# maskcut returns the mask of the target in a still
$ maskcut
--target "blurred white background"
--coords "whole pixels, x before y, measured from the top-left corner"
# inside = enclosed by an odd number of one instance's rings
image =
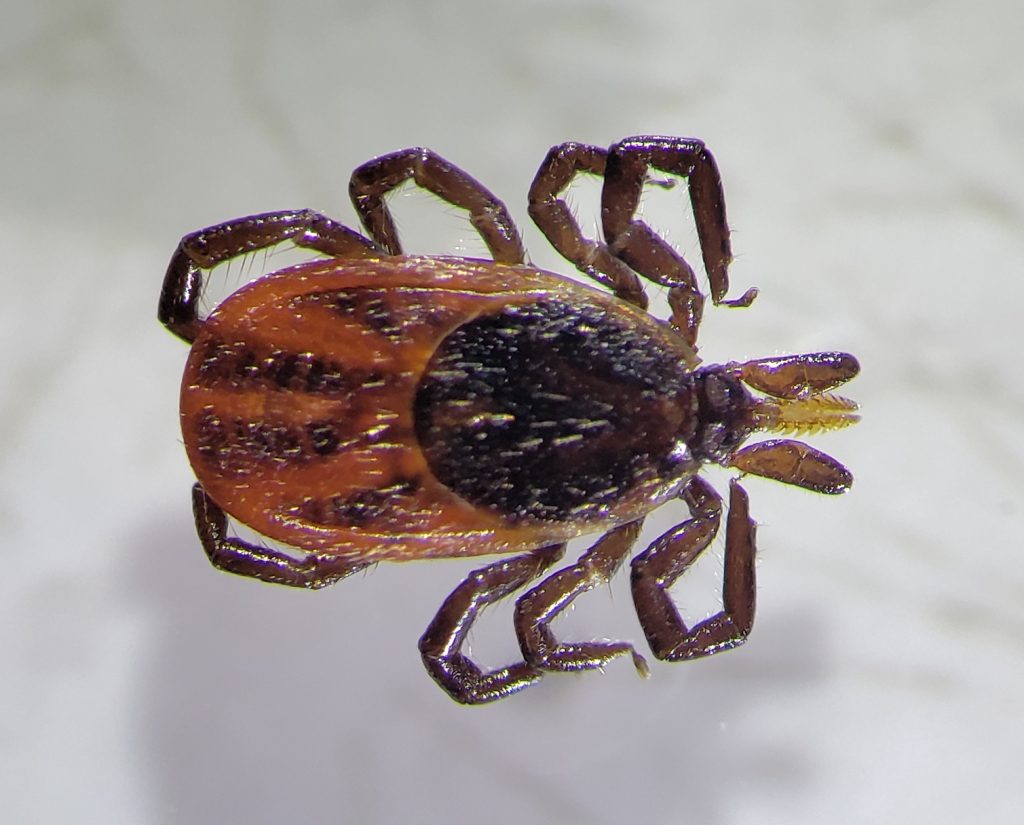
[[[1016,821],[1023,804],[1024,575],[1020,545],[1024,168],[1024,12],[1017,2],[639,2],[183,2],[68,0],[6,2],[0,34],[0,284],[0,553],[0,808],[9,823],[441,823],[484,819],[497,823],[943,823]],[[350,169],[378,153],[426,144],[478,177],[510,205],[537,265],[569,272],[527,219],[525,192],[547,148],[568,138],[601,144],[644,132],[702,137],[716,153],[724,179],[736,253],[734,294],[755,283],[763,292],[752,309],[708,311],[702,354],[711,361],[826,349],[855,352],[864,372],[849,389],[866,416],[860,427],[813,440],[849,465],[858,479],[851,494],[833,500],[757,479],[746,484],[760,529],[759,618],[750,642],[739,651],[690,665],[656,665],[645,683],[624,660],[599,673],[553,678],[497,706],[455,706],[424,674],[414,643],[439,604],[474,561],[384,566],[319,593],[291,592],[211,570],[195,536],[175,404],[186,348],[155,322],[156,299],[168,257],[182,234],[231,217],[305,205],[354,222],[345,194]],[[479,254],[481,245],[461,215],[412,190],[393,199],[409,250]],[[557,625],[562,636],[642,639],[623,574]],[[695,256],[682,188],[653,194],[644,216]],[[507,608],[482,623],[472,648],[486,663],[502,664],[516,654]],[[721,539],[705,567],[674,592],[694,616],[715,603]],[[576,202],[586,228],[596,226],[594,190],[582,186]],[[682,516],[661,511],[650,536]]]

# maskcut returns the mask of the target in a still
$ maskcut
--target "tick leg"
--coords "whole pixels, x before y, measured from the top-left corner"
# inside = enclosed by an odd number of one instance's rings
[[[637,613],[653,653],[659,659],[673,661],[685,660],[713,654],[739,645],[746,639],[752,627],[755,608],[755,525],[749,516],[747,495],[737,481],[731,481],[729,511],[727,520],[723,590],[723,610],[689,630],[671,599],[668,590],[710,544],[718,529],[721,518],[721,500],[706,482],[694,478],[685,495],[693,517],[657,539],[648,550],[632,561],[632,587]]]
[[[520,598],[516,606],[515,624],[521,647],[527,663],[543,670],[572,671],[599,668],[618,655],[629,654],[639,674],[647,676],[648,665],[630,643],[620,642],[558,643],[549,624],[580,595],[608,582],[633,547],[642,526],[640,520],[617,527],[605,535],[581,557],[578,563],[555,573]]]
[[[203,289],[203,271],[234,258],[290,240],[297,246],[311,249],[330,256],[360,258],[381,256],[381,250],[365,237],[319,213],[309,210],[291,210],[266,213],[235,219],[185,236],[172,256],[165,277],[159,300],[158,319],[171,331],[188,342],[193,342],[199,328],[199,303]]]
[[[409,179],[452,205],[468,210],[471,222],[487,245],[495,261],[506,263],[524,263],[525,251],[517,229],[504,204],[482,184],[432,151],[422,148],[411,148],[378,157],[358,167],[352,174],[349,190],[354,205],[369,235],[393,256],[403,254],[393,219],[383,197]]]
[[[652,136],[638,136],[623,140],[609,148],[602,192],[602,224],[606,243],[614,254],[643,276],[670,289],[669,298],[673,313],[673,322],[692,345],[695,341],[704,302],[692,266],[643,221],[635,217],[650,167],[686,178],[705,269],[710,283],[712,301],[717,305],[748,306],[758,293],[753,287],[737,300],[725,301],[728,288],[728,267],[732,258],[721,179],[713,156],[701,141],[695,139]]]
[[[193,488],[193,509],[200,540],[212,564],[218,569],[267,582],[311,589],[323,588],[369,565],[364,562],[312,554],[300,559],[226,535],[227,518],[225,513],[205,492],[197,483]]]
[[[482,704],[502,698],[533,684],[541,678],[543,672],[525,661],[485,673],[461,651],[473,623],[483,608],[505,597],[538,575],[558,559],[564,551],[564,545],[553,545],[523,555],[500,561],[472,572],[447,598],[419,641],[419,647],[426,669],[439,685],[456,701],[465,704]]]
[[[599,147],[573,142],[568,142],[552,148],[542,163],[530,188],[528,199],[528,207],[530,215],[555,249],[587,276],[613,290],[616,296],[641,308],[646,308],[648,304],[647,296],[638,277],[625,263],[614,256],[606,245],[585,237],[578,221],[561,195],[578,174],[604,175],[607,151]]]

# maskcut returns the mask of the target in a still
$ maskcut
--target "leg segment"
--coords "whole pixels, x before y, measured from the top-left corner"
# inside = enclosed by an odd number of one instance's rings
[[[472,625],[483,608],[505,597],[538,575],[564,553],[564,545],[553,545],[523,555],[500,561],[474,571],[447,598],[419,641],[419,647],[426,669],[439,685],[456,701],[465,704],[482,704],[502,698],[533,684],[541,678],[543,672],[525,661],[485,673],[461,651]]]
[[[731,481],[726,538],[723,590],[723,610],[689,630],[671,599],[668,590],[709,545],[717,531],[721,520],[721,500],[708,484],[695,478],[687,488],[685,496],[693,517],[662,536],[632,563],[632,588],[637,612],[653,653],[658,659],[673,661],[685,660],[713,654],[739,645],[747,638],[753,624],[755,605],[755,525],[749,516],[747,495],[737,481]]]
[[[717,305],[748,306],[756,297],[756,289],[751,289],[738,299],[725,301],[728,288],[728,267],[732,257],[721,179],[714,158],[701,141],[695,139],[651,136],[638,136],[621,141],[609,148],[602,194],[602,221],[605,240],[612,252],[642,276],[670,288],[669,298],[673,311],[673,322],[692,345],[695,340],[704,302],[692,268],[677,252],[645,223],[635,217],[649,168],[686,177],[705,268],[710,284],[712,301]]]
[[[528,207],[530,215],[555,249],[587,276],[611,289],[617,297],[645,309],[648,304],[647,296],[636,274],[626,264],[614,257],[606,245],[585,237],[578,222],[561,194],[578,174],[604,175],[607,151],[599,147],[573,142],[568,142],[552,148],[542,163],[531,186],[528,197]]]
[[[200,540],[212,564],[218,569],[267,582],[311,589],[323,588],[369,565],[365,562],[312,554],[300,559],[226,535],[227,518],[225,513],[205,492],[197,483],[193,488],[193,509]]]
[[[639,674],[648,675],[648,665],[630,643],[618,642],[559,643],[550,628],[550,622],[580,595],[608,582],[633,547],[642,526],[641,520],[618,527],[604,536],[579,559],[578,563],[555,573],[520,598],[516,606],[515,625],[524,657],[529,664],[542,670],[571,671],[599,668],[618,655],[629,653]]]
[[[695,139],[651,136],[638,136],[621,141],[609,148],[602,199],[602,221],[606,241],[619,256],[638,272],[663,285],[696,287],[693,271],[670,247],[643,222],[634,218],[649,167],[687,178],[693,213],[714,303],[723,303],[728,287],[728,267],[732,258],[721,179],[714,158],[701,141]],[[749,290],[739,301],[748,303],[754,299]]]
[[[230,221],[184,236],[172,257],[166,273],[159,301],[158,318],[168,329],[188,342],[194,341],[200,324],[198,313],[203,287],[203,271],[234,258],[290,240],[296,245],[336,257],[379,257],[382,251],[363,236],[319,213],[309,210],[291,210],[259,214]]]
[[[354,170],[350,183],[350,195],[356,210],[371,237],[391,255],[401,255],[402,251],[394,221],[384,199],[386,194],[411,178],[416,184],[455,206],[468,210],[471,222],[486,243],[495,261],[506,263],[523,263],[525,252],[518,232],[504,204],[479,182],[435,153],[423,148],[413,148],[381,156],[366,163]]]

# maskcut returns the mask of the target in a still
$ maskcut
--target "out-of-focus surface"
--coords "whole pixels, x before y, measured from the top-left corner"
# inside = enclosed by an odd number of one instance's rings
[[[0,803],[7,823],[450,822],[724,823],[1010,822],[1021,810],[1024,571],[1021,562],[1021,310],[1024,305],[1024,66],[1018,53],[1024,14],[1015,2],[685,3],[674,2],[206,3],[50,2],[6,8],[0,38],[0,283],[0,549]],[[708,310],[701,353],[711,361],[834,348],[857,354],[864,372],[849,389],[865,413],[859,428],[813,439],[855,471],[854,491],[836,500],[754,479],[747,484],[760,535],[759,620],[745,649],[692,665],[658,665],[644,682],[622,660],[602,674],[557,677],[491,708],[455,706],[423,673],[414,643],[436,608],[473,561],[382,567],[315,594],[257,584],[212,571],[195,539],[188,494],[191,477],[177,431],[176,396],[186,349],[155,322],[155,302],[167,259],[182,233],[253,211],[308,206],[354,222],[345,192],[351,167],[387,150],[426,144],[478,177],[508,203],[539,266],[568,271],[527,219],[525,192],[546,149],[568,138],[601,144],[644,132],[700,136],[713,148],[723,173],[737,259],[731,271],[735,295],[755,283],[763,292],[751,310]],[[410,250],[480,254],[480,243],[458,212],[413,191],[392,199]],[[557,625],[563,637],[641,638],[623,573]],[[697,260],[683,188],[652,193],[644,215]],[[482,623],[472,649],[496,665],[516,655],[507,607]],[[703,568],[674,592],[697,616],[715,603],[721,538]],[[589,230],[596,226],[594,188],[580,187],[577,210]],[[682,517],[676,510],[651,520],[648,537]],[[217,283],[226,292],[241,278],[237,266]]]

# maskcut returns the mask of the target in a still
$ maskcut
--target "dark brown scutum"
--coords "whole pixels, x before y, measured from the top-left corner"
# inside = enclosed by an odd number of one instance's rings
[[[680,398],[689,394],[689,379],[673,354],[666,353],[597,306],[573,306],[556,300],[515,307],[467,323],[450,335],[435,353],[416,392],[415,417],[418,440],[436,477],[469,502],[497,510],[513,520],[567,520],[594,515],[645,483],[661,482],[683,471],[686,412]]]

